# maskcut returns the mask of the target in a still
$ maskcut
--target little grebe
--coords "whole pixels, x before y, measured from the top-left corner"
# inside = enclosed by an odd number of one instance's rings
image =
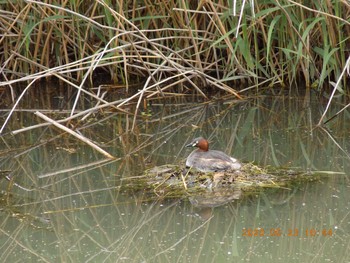
[[[209,145],[207,140],[201,137],[200,137],[193,140],[190,144],[186,145],[186,147],[198,147],[198,149],[194,150],[187,158],[186,162],[186,166],[195,168],[200,171],[204,172],[208,172],[230,170],[238,170],[241,168],[241,164],[235,158],[231,157],[220,151],[214,150],[209,150]]]

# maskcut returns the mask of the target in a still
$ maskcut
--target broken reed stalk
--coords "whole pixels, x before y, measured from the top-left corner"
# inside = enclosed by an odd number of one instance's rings
[[[56,127],[72,135],[83,142],[87,144],[108,158],[113,159],[115,159],[116,158],[95,144],[89,139],[83,136],[59,123],[55,121],[38,111],[34,113],[39,117],[52,124]]]

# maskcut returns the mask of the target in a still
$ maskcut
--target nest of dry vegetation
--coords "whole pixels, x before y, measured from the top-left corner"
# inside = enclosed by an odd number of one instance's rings
[[[154,195],[164,198],[174,198],[189,197],[191,202],[200,206],[218,206],[233,200],[242,198],[244,196],[259,192],[267,188],[286,188],[293,183],[304,181],[313,181],[320,178],[315,173],[305,172],[289,169],[281,168],[277,169],[272,167],[262,168],[251,163],[243,164],[242,170],[238,171],[213,172],[207,173],[200,172],[194,169],[189,169],[176,165],[162,165],[145,171],[144,175],[126,179],[128,181],[124,186],[129,189],[138,190],[142,189],[147,194]]]

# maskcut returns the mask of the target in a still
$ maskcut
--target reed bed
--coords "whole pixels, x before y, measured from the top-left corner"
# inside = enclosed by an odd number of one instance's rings
[[[290,85],[297,82],[304,82],[306,86],[320,89],[331,81],[336,82],[346,64],[349,54],[350,18],[350,4],[346,1],[300,2],[289,0],[239,1],[178,1],[174,0],[153,2],[145,1],[111,1],[101,0],[92,2],[80,1],[69,2],[28,0],[24,1],[1,3],[0,17],[2,34],[0,38],[1,86],[9,86],[15,82],[27,81],[54,76],[84,92],[82,88],[88,80],[92,82],[98,72],[106,73],[114,83],[123,83],[127,89],[131,83],[143,81],[147,83],[142,91],[142,95],[155,96],[174,89],[177,93],[196,92],[206,97],[203,87],[209,86],[237,96],[236,90],[271,85]],[[347,75],[342,78],[342,87],[346,82]]]

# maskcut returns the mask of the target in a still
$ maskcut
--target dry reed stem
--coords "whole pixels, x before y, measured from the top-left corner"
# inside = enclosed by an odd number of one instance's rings
[[[349,76],[350,71],[350,55],[347,60],[346,64],[343,69],[334,87],[329,99],[326,107],[317,125],[320,126],[321,126],[324,118],[330,106],[331,102],[333,99],[335,92],[337,91],[341,81],[346,72],[347,72]],[[347,108],[350,104],[349,104],[342,109],[342,110],[335,114],[337,115],[342,111]]]
[[[9,113],[4,122],[0,130],[0,134],[2,134],[3,131],[7,124],[7,123],[12,115],[12,114],[19,103],[21,99],[25,94],[27,90],[31,87],[31,85],[35,83],[36,79],[35,79],[33,80],[32,80],[30,84],[26,87],[17,100]]]
[[[287,1],[304,9],[319,14],[329,17],[330,17],[343,22],[349,25],[350,25],[350,21],[346,20],[342,18],[325,12],[318,10],[313,9],[301,4],[291,0],[287,0]],[[346,1],[343,2],[346,3]],[[350,9],[350,4],[349,7]]]
[[[38,111],[34,113],[36,115],[48,122],[52,124],[56,127],[72,135],[83,142],[87,144],[108,158],[113,159],[115,159],[116,158],[95,144],[89,139],[83,136],[59,123],[55,121],[43,114]]]

